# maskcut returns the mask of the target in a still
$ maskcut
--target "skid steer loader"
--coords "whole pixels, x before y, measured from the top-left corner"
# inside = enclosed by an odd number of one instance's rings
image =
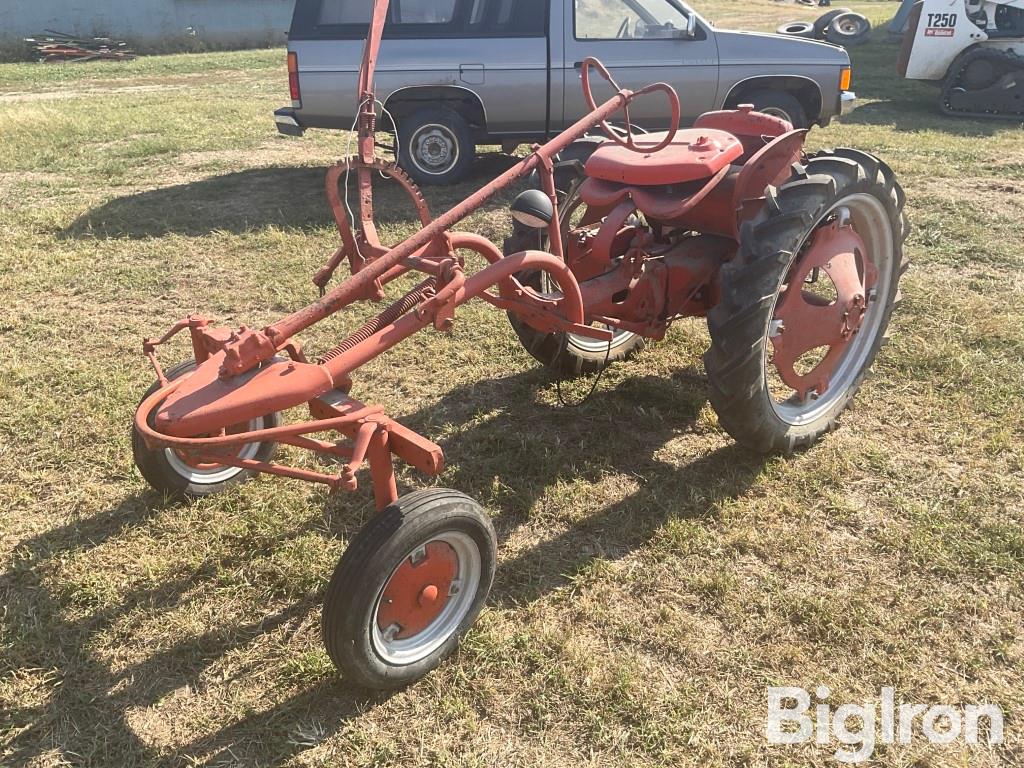
[[[900,74],[907,79],[931,81],[941,86],[940,107],[944,113],[959,116],[1024,120],[1024,0],[921,0],[912,9],[898,62]]]

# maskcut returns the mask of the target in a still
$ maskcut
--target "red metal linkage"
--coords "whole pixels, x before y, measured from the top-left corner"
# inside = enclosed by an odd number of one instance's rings
[[[673,146],[673,151],[629,172],[639,186],[592,184],[580,193],[589,204],[583,221],[598,228],[564,250],[553,164],[559,153],[596,126],[603,125],[639,95],[661,91],[668,96],[673,116],[679,115],[678,96],[665,84],[654,84],[634,93],[623,88],[598,106],[589,91],[589,72],[594,67],[615,86],[605,68],[595,60],[584,61],[584,90],[592,111],[551,141],[534,147],[529,156],[434,220],[412,180],[395,165],[374,156],[377,107],[373,78],[388,6],[387,0],[376,0],[359,77],[358,152],[328,170],[325,185],[342,243],[313,279],[323,292],[340,262],[347,258],[353,274],[309,305],[261,329],[212,327],[205,318],[186,317],[161,338],[144,342],[144,349],[162,386],[139,406],[134,424],[151,448],[171,448],[198,462],[215,462],[354,490],[358,468],[369,463],[378,507],[397,498],[392,455],[430,474],[440,473],[444,459],[439,447],[372,408],[347,397],[353,371],[427,326],[449,330],[457,307],[476,297],[512,312],[541,332],[565,332],[607,341],[615,327],[660,339],[672,318],[703,313],[717,300],[717,267],[734,253],[738,215],[756,208],[766,180],[775,180],[799,154],[803,135],[747,113],[722,113],[714,119],[735,129],[742,141],[720,158],[713,154],[710,125],[677,147],[675,128],[643,144],[631,135],[618,142],[649,157],[659,148]],[[451,229],[510,185],[536,171],[554,212],[547,229],[549,252],[526,250],[508,256],[482,236]],[[423,273],[427,278],[314,362],[307,361],[296,338],[302,331],[357,301],[383,299],[386,284],[412,271]],[[381,244],[373,220],[373,173],[394,179],[411,199],[422,229],[393,248]],[[238,457],[241,445],[271,440],[346,460],[336,475]],[[157,359],[156,347],[188,328],[198,368],[187,376],[168,383]],[[307,403],[314,420],[252,432],[228,433],[227,427]],[[631,223],[638,213],[685,234],[689,216],[715,222],[702,236],[658,239]],[[649,185],[651,173],[671,181],[680,157],[694,167],[685,181],[697,187],[660,193]],[[353,172],[357,175],[359,218],[351,222],[339,191],[339,182]],[[546,272],[554,289],[543,294],[519,282],[519,275]],[[468,250],[483,256],[489,265],[468,275],[458,251]],[[728,164],[741,151],[758,159],[756,171],[740,172]],[[349,443],[333,442],[308,436],[331,431],[339,432]],[[776,138],[756,155],[754,133]]]

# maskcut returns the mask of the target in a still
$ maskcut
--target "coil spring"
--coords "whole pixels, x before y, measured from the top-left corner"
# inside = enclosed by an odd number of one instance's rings
[[[322,365],[340,356],[353,348],[358,344],[368,339],[383,328],[397,320],[424,300],[434,288],[436,280],[432,277],[423,281],[386,309],[379,315],[371,319],[318,359],[318,363]]]

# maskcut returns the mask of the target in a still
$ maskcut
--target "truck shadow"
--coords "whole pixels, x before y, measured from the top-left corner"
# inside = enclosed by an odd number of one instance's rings
[[[61,239],[142,239],[173,234],[198,237],[217,231],[240,234],[272,227],[289,230],[311,231],[334,227],[335,223],[324,195],[325,167],[299,167],[271,166],[233,172],[179,185],[159,188],[112,199],[86,212],[59,233]],[[434,214],[444,211],[522,159],[498,153],[486,153],[479,156],[465,182],[449,187],[428,187],[423,192]],[[414,213],[411,203],[397,184],[375,177],[375,219],[380,226],[406,227]],[[358,216],[355,175],[350,180],[349,204]]]
[[[354,689],[331,674],[262,711],[244,716],[189,743],[157,748],[142,738],[132,724],[132,713],[149,708],[184,686],[200,685],[206,670],[224,656],[276,630],[292,631],[317,620],[322,595],[314,590],[243,626],[212,626],[116,671],[93,651],[96,641],[135,610],[157,615],[174,612],[198,587],[215,584],[219,573],[242,567],[260,552],[243,539],[218,561],[184,567],[158,586],[137,589],[83,611],[82,599],[49,576],[53,564],[115,541],[148,524],[169,506],[153,493],[129,496],[110,510],[43,532],[20,543],[0,577],[7,662],[13,668],[51,670],[60,681],[43,701],[5,712],[2,721],[9,736],[3,748],[5,764],[28,764],[59,752],[73,762],[85,755],[114,755],[121,764],[176,764],[207,759],[279,764],[324,740],[356,716],[388,698]],[[761,469],[760,459],[731,444],[683,464],[659,456],[666,443],[693,430],[704,401],[704,377],[686,369],[669,378],[635,377],[601,389],[580,409],[565,409],[538,402],[538,390],[549,382],[547,374],[537,370],[456,388],[435,404],[402,420],[430,435],[444,424],[467,424],[444,442],[451,468],[442,480],[499,511],[495,521],[502,542],[514,537],[557,484],[571,477],[598,484],[610,471],[636,477],[638,489],[619,500],[601,507],[501,563],[491,604],[522,604],[560,586],[572,571],[594,557],[618,558],[642,546],[669,518],[713,515],[718,501],[742,493]],[[268,554],[323,523],[314,516],[258,545]],[[359,521],[352,513],[340,515],[340,533],[350,538]],[[348,496],[327,505],[356,508]]]

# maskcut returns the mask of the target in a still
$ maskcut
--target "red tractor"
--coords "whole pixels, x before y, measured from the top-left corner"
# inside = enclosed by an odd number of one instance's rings
[[[704,114],[692,128],[636,136],[630,129],[629,104],[656,92],[668,99],[674,127],[680,114],[676,91],[662,82],[634,92],[618,88],[599,61],[582,62],[582,87],[591,111],[587,116],[443,215],[433,219],[416,187],[395,165],[374,156],[377,113],[373,77],[388,1],[377,0],[360,73],[358,153],[328,170],[327,189],[342,244],[313,280],[324,292],[336,267],[347,258],[353,275],[304,308],[259,330],[218,328],[202,317],[189,316],[143,348],[158,378],[134,416],[135,463],[152,487],[169,495],[203,497],[260,473],[325,483],[333,489],[355,490],[358,470],[368,464],[378,512],[351,541],[327,587],[323,615],[324,642],[331,659],[354,682],[375,688],[399,687],[420,678],[450,653],[485,603],[495,572],[495,537],[489,519],[472,499],[457,491],[433,487],[398,497],[392,461],[394,455],[431,476],[443,471],[443,453],[436,444],[352,397],[353,374],[359,367],[429,325],[442,332],[452,328],[456,307],[475,297],[508,312],[517,334],[530,354],[563,374],[595,371],[656,339],[679,317],[707,315],[712,342],[705,359],[713,405],[725,430],[757,451],[787,453],[810,445],[837,425],[881,347],[905,266],[902,244],[907,234],[903,192],[886,163],[861,151],[843,149],[807,155],[803,148],[806,132],[748,108]],[[296,334],[354,302],[385,299],[387,284],[412,272],[424,278],[327,352],[307,357]],[[373,218],[373,176],[379,172],[407,189],[423,228],[394,247],[380,244]],[[512,203],[514,230],[502,249],[483,237],[451,228],[501,190],[531,175],[537,182]],[[333,458],[341,467],[333,473],[274,462],[274,447],[282,443]],[[194,358],[165,372],[157,361],[156,346],[188,329]],[[593,69],[615,88],[614,96],[597,106],[589,88]],[[347,217],[349,177],[358,181],[358,216]],[[462,252],[482,255],[489,266],[468,275]],[[281,411],[307,406],[311,417],[284,423]],[[598,125],[609,138],[601,144],[577,142]],[[621,110],[625,131],[607,124]],[[344,175],[346,202],[338,193]]]

